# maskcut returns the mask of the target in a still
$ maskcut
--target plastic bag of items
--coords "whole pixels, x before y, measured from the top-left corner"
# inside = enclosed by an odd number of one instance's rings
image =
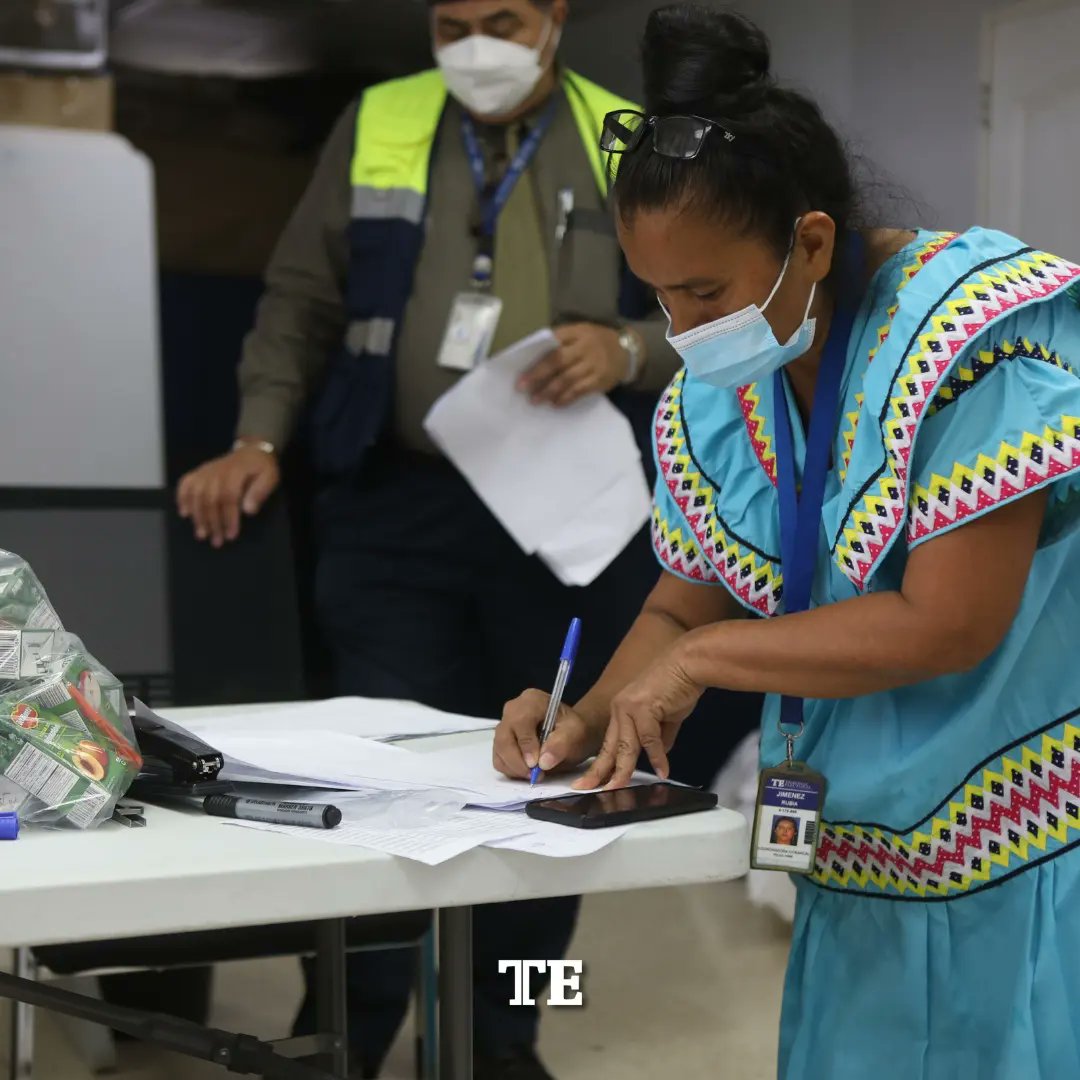
[[[16,555],[0,550],[0,810],[17,812],[22,824],[87,829],[108,820],[140,769],[141,763],[120,682],[88,653],[79,638],[65,632],[41,584],[26,562]]]

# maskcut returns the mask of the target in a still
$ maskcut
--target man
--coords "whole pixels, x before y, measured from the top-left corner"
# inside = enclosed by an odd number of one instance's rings
[[[555,63],[568,0],[430,0],[437,70],[372,88],[342,118],[268,269],[266,293],[241,363],[242,407],[234,450],[183,478],[177,500],[199,536],[217,546],[237,538],[243,515],[255,514],[279,482],[278,455],[297,427],[305,401],[315,405],[306,429],[312,458],[325,482],[316,506],[318,612],[342,694],[413,699],[459,713],[494,717],[522,688],[550,682],[569,619],[581,615],[586,629],[570,696],[593,683],[656,576],[644,534],[587,590],[564,589],[539,561],[523,554],[426,436],[421,423],[429,408],[462,375],[450,339],[493,352],[551,324],[562,347],[538,363],[520,384],[540,408],[566,406],[589,394],[610,393],[641,421],[677,366],[651,299],[625,271],[607,205],[607,171],[597,143],[604,113],[630,105]],[[562,956],[574,927],[576,899],[483,908],[476,913],[476,1077],[547,1078],[535,1054],[536,1010],[509,1006],[513,982],[498,973],[498,959]],[[366,1075],[375,1075],[402,1018],[412,977],[406,957],[391,954],[350,958],[351,1041]]]

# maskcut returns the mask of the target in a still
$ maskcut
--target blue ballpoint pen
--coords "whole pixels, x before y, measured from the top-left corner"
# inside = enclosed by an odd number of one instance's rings
[[[555,683],[541,731],[540,744],[541,751],[552,731],[561,705],[564,692],[575,662],[581,635],[581,620],[575,617],[571,622],[562,651]],[[541,768],[537,765],[531,769],[530,780],[531,786],[536,784],[541,775]]]

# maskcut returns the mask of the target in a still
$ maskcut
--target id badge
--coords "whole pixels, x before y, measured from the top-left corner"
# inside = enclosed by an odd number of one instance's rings
[[[470,291],[459,293],[454,302],[438,358],[439,367],[467,373],[488,358],[503,308],[502,300],[488,293]]]
[[[754,869],[777,870],[808,875],[814,871],[818,836],[826,790],[825,778],[802,762],[790,761],[774,768],[764,769],[760,776],[752,838],[751,864]]]

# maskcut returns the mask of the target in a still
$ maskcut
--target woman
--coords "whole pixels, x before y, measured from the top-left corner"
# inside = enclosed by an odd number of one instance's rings
[[[793,846],[798,842],[798,824],[794,818],[774,816],[770,837],[770,843],[775,844]]]
[[[999,233],[859,231],[854,189],[841,144],[813,104],[771,80],[765,37],[741,18],[684,4],[653,13],[644,45],[648,119],[609,118],[604,143],[621,157],[615,191],[621,241],[632,270],[657,290],[686,364],[657,407],[655,548],[666,571],[600,681],[560,722],[538,763],[546,770],[597,756],[580,786],[625,784],[643,747],[661,775],[679,727],[706,686],[768,692],[762,764],[780,763],[802,712],[805,727],[794,754],[828,779],[815,873],[797,879],[799,901],[784,999],[779,1070],[781,1077],[1020,1080],[1080,1075],[1080,852],[1080,672],[1070,650],[1080,618],[1080,317],[1075,286],[1080,268]],[[545,695],[531,690],[507,707],[496,741],[496,766],[522,777],[535,760]],[[827,420],[821,501],[808,529],[791,526],[796,469],[803,468],[797,527],[813,497],[811,475],[822,409]],[[813,595],[789,597],[808,558]]]

